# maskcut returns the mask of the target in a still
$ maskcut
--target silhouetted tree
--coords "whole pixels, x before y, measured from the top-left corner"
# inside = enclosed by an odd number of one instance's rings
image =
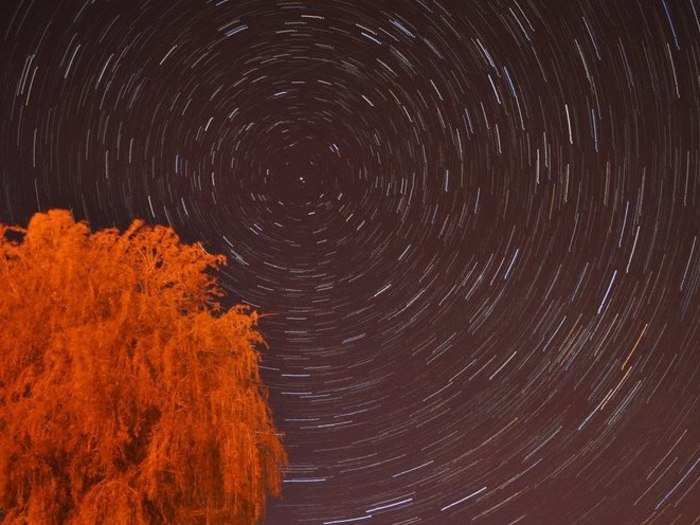
[[[239,305],[226,311],[216,299],[223,294],[211,270],[225,263],[225,257],[208,254],[200,244],[184,245],[171,229],[135,221],[123,234],[112,228],[92,233],[86,224],[75,222],[69,212],[56,210],[34,215],[26,229],[0,225],[0,502],[5,524],[231,524],[255,523],[263,517],[267,494],[279,495],[282,469],[287,457],[272,422],[265,389],[259,379],[257,344],[264,342],[257,328],[257,314]]]

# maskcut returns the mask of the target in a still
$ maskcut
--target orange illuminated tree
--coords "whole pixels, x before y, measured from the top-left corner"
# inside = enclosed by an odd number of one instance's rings
[[[264,342],[257,328],[257,314],[241,306],[225,310],[217,300],[223,294],[212,271],[226,262],[224,257],[207,253],[200,244],[184,245],[172,229],[136,221],[123,233],[111,228],[92,233],[85,223],[76,223],[68,211],[55,210],[34,215],[26,229],[0,225],[0,521],[4,524],[254,524],[263,517],[267,495],[278,495],[286,455],[272,421],[265,388],[260,381],[256,345]]]

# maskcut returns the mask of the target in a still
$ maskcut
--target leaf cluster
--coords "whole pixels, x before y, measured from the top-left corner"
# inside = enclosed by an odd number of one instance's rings
[[[240,306],[224,311],[217,299],[223,294],[212,271],[225,263],[225,257],[209,254],[200,244],[184,245],[171,229],[135,221],[124,233],[111,228],[92,233],[86,224],[75,222],[68,211],[55,210],[34,215],[26,229],[0,225],[0,504],[6,524],[98,524],[135,525],[155,523],[254,523],[263,517],[267,494],[278,495],[286,456],[272,421],[265,390],[259,377],[257,345],[265,342],[257,328],[258,314]]]

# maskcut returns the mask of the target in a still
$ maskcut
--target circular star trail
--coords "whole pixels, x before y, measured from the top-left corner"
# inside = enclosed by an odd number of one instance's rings
[[[48,2],[6,0],[0,10],[0,212],[4,222],[24,223],[34,211],[64,206],[96,227],[126,224],[136,217],[173,226],[187,241],[198,240],[231,260],[220,277],[233,302],[245,302],[267,314],[262,365],[275,417],[290,456],[282,498],[269,504],[267,524],[700,524],[700,210],[700,6],[696,0],[625,1],[573,0],[434,1],[92,0]]]

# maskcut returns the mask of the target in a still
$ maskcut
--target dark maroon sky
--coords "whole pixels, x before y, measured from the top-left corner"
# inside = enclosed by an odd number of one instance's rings
[[[0,220],[23,224],[35,210],[66,206],[95,227],[126,224],[134,217],[171,225],[184,236],[232,258],[222,278],[232,297],[274,314],[263,323],[271,345],[262,358],[275,416],[291,458],[282,500],[271,503],[266,524],[683,524],[700,523],[700,241],[700,62],[698,0],[309,1],[235,0],[92,1],[2,0],[0,10]]]

